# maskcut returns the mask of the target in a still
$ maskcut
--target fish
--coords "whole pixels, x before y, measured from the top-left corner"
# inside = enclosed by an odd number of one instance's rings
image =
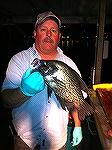
[[[83,96],[82,91],[86,92],[88,95],[90,91],[88,87],[80,75],[73,69],[65,63],[61,61],[57,60],[39,60],[38,58],[34,59],[34,60],[31,65],[33,66],[33,71],[39,71],[43,77],[45,82],[50,89],[54,91],[55,94],[61,105],[62,109],[66,110],[67,108],[71,113],[73,110],[77,110],[78,112],[79,118],[80,120],[84,120],[86,116],[92,115],[94,111],[92,106],[85,100]]]

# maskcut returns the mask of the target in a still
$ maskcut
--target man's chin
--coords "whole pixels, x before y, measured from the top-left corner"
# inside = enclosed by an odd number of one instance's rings
[[[53,46],[45,46],[43,49],[47,52],[53,52],[51,51],[55,50]]]

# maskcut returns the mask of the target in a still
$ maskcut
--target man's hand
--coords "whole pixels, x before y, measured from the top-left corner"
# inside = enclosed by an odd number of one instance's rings
[[[32,69],[31,68],[27,69],[27,70],[23,75],[20,87],[20,89],[24,95],[25,94],[27,96],[33,96],[37,93],[43,90],[45,85],[44,80],[42,75],[38,72],[37,71],[32,73]]]
[[[82,132],[81,127],[75,127],[73,131],[73,139],[71,143],[72,143],[72,146],[76,146],[77,145],[81,142],[82,138]]]

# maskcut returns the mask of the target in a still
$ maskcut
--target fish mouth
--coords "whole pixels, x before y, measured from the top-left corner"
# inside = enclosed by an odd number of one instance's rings
[[[41,64],[42,65],[41,59],[40,61],[38,58],[35,58],[31,64],[32,71],[33,69],[34,71],[37,67],[37,70]]]

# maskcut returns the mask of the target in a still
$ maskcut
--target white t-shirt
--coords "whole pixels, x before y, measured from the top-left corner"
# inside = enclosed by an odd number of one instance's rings
[[[48,100],[47,86],[45,86],[44,90],[38,93],[34,96],[30,98],[19,107],[13,109],[12,111],[13,123],[16,130],[18,134],[21,138],[27,145],[33,149],[36,145],[36,144],[40,144],[41,148],[41,150],[55,150],[59,149],[66,143],[67,137],[68,114],[68,111],[63,110],[61,106],[54,93],[52,92],[51,96]],[[35,58],[40,58],[40,57],[35,49],[35,45],[32,45],[34,46],[26,50],[20,52],[13,56],[10,61],[6,72],[6,77],[3,83],[2,89],[10,89],[19,87],[21,82],[21,79],[26,70],[30,67],[30,65]],[[57,49],[59,53],[56,59],[62,61],[67,64],[72,68],[78,73],[80,74],[80,73],[75,63],[69,58],[65,55],[63,54],[62,50],[58,47]],[[84,93],[84,98],[88,95]]]

